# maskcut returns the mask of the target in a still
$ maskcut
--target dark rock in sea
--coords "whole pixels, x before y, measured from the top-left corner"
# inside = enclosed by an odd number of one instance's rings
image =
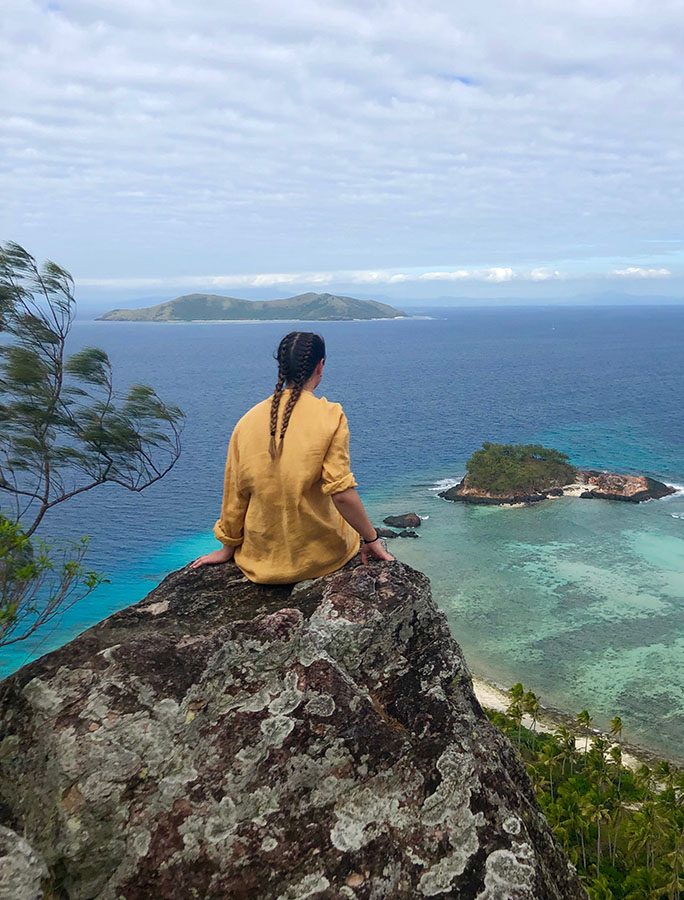
[[[70,900],[300,900],[304,898],[390,900],[436,897],[503,900],[586,900],[586,895],[539,809],[530,780],[512,745],[485,717],[476,699],[464,659],[431,595],[427,577],[398,562],[359,565],[358,557],[336,574],[292,587],[253,585],[231,564],[173,573],[143,600],[84,632],[69,644],[24,667],[0,685],[0,816],[14,832],[0,831],[0,848],[11,847],[16,858],[13,900],[34,900],[41,879],[46,896]]]
[[[398,536],[404,538],[418,538],[421,536],[413,530],[404,529],[406,530],[401,531]]]
[[[578,472],[578,483],[587,485],[589,489],[578,496],[585,499],[603,499],[616,500],[637,503],[652,499],[660,499],[676,492],[675,488],[647,476],[620,475],[611,473],[590,470]]]
[[[458,484],[438,493],[439,497],[452,501],[459,501],[475,505],[493,505],[528,504],[541,501],[547,498],[552,490],[529,493],[499,493],[485,492],[469,486],[464,479]]]
[[[408,513],[397,516],[389,516],[383,519],[384,524],[394,527],[401,528],[413,528],[421,526],[421,519],[416,513]]]
[[[387,528],[376,528],[377,532],[380,537],[390,539],[398,537],[399,533]]]

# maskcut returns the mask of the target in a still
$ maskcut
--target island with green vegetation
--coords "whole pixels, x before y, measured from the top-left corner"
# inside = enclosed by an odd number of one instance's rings
[[[135,309],[114,309],[99,317],[100,321],[176,322],[205,321],[267,321],[288,320],[311,321],[391,319],[405,317],[404,313],[384,303],[325,293],[310,292],[291,297],[267,301],[255,301],[210,294],[194,293],[152,306]]]
[[[645,475],[623,475],[593,470],[579,470],[571,464],[568,456],[560,451],[538,445],[484,443],[481,449],[477,450],[466,463],[466,474],[461,482],[438,495],[444,499],[475,504],[527,504],[554,497],[567,496],[588,499],[607,499],[634,502],[661,498],[676,492],[674,488]]]

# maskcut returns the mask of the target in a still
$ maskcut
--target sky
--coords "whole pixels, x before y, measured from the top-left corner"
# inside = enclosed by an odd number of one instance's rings
[[[487,0],[384,2],[345,0],[201,0],[4,0],[0,29],[0,240],[15,240],[40,260],[50,258],[72,271],[80,299],[102,308],[202,291],[265,299],[315,290],[422,303],[502,300],[584,302],[593,297],[684,302],[684,0]]]

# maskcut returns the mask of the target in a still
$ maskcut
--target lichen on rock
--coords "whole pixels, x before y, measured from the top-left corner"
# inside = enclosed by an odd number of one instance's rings
[[[191,898],[274,900],[449,897],[476,900],[578,900],[586,894],[542,817],[525,770],[507,739],[487,720],[475,699],[467,666],[442,614],[433,603],[427,577],[398,562],[360,565],[358,557],[338,573],[293,587],[254,586],[231,564],[173,573],[146,598],[88,630],[66,646],[21,669],[1,685],[4,701],[0,724],[0,812],[5,825],[26,836],[25,854],[35,860],[34,876],[56,896],[76,900],[185,900]],[[35,900],[28,887],[11,900]]]

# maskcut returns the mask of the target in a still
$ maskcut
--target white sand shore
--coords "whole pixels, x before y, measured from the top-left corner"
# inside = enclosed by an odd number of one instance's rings
[[[473,685],[476,696],[481,706],[505,713],[511,701],[509,693],[498,687],[479,678],[473,677]],[[622,761],[625,766],[635,771],[644,763],[650,766],[661,757],[657,754],[645,748],[639,748],[630,744],[627,750],[624,741],[616,742],[611,735],[592,729],[594,735],[601,735],[613,744],[618,743],[622,750]],[[561,724],[570,725],[574,718],[555,709],[541,709],[537,719],[537,727],[539,731],[553,732]],[[576,746],[579,751],[584,752],[586,742],[585,735],[576,737]],[[532,728],[532,720],[530,716],[525,716],[522,721],[524,726],[528,728]]]
[[[591,489],[591,485],[576,483],[563,486],[563,496],[579,497],[584,492]],[[551,499],[555,499],[552,496]]]

